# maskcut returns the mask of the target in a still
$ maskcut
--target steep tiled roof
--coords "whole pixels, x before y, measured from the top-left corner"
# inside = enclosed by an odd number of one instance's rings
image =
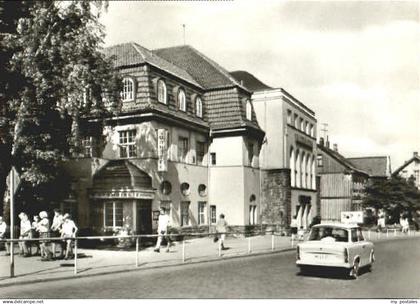
[[[405,161],[405,163],[396,169],[392,174],[392,175],[396,175],[406,167],[413,162],[420,162],[420,157],[418,155],[414,155],[412,158],[407,161]]]
[[[388,156],[374,156],[372,157],[365,157],[351,158],[347,158],[347,160],[357,167],[367,172],[370,176],[379,177],[385,177],[389,176],[390,172]]]
[[[368,174],[368,172],[359,167],[356,166],[338,152],[331,149],[323,145],[318,144],[317,147],[325,153],[329,155],[337,161],[346,168],[359,173]]]
[[[241,83],[249,90],[253,92],[272,89],[273,88],[265,84],[257,78],[252,74],[246,71],[234,71],[229,73],[233,76],[237,81]]]
[[[132,42],[120,44],[106,48],[104,50],[105,55],[109,57],[113,56],[114,60],[113,62],[114,66],[120,68],[124,67],[128,67],[137,65],[147,63],[158,68],[167,72],[196,86],[201,88],[200,84],[195,81],[193,77],[189,73],[175,65],[155,54],[146,48],[139,45],[139,44]]]
[[[153,50],[153,52],[170,62],[185,70],[198,82],[206,89],[222,88],[225,87],[238,86],[245,89],[235,78],[230,75],[228,71],[206,56],[192,47],[187,45],[183,46],[179,46],[159,49]]]

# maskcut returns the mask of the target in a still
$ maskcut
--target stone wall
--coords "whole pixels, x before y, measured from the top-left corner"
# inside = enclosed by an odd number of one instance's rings
[[[290,174],[290,169],[272,169],[268,170],[262,170],[261,191],[261,223],[264,225],[274,225],[283,229],[290,225],[291,217],[291,197]]]

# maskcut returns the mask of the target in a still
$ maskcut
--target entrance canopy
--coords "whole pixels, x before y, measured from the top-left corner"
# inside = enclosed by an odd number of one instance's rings
[[[124,198],[147,199],[153,199],[155,191],[152,187],[152,181],[149,175],[127,160],[111,160],[93,177],[93,186],[90,192],[90,198],[113,199]]]

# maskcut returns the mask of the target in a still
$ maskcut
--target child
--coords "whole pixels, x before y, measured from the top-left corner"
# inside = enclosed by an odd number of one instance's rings
[[[63,221],[61,232],[61,237],[65,238],[72,238],[76,237],[76,232],[77,234],[78,229],[73,220],[71,220],[71,216],[67,213],[63,216],[64,223]],[[69,258],[69,254],[72,253],[72,241],[71,239],[67,239],[66,242],[66,248],[65,255],[64,259],[66,260]]]

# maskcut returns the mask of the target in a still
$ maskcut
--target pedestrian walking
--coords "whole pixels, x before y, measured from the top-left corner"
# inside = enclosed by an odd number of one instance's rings
[[[31,228],[31,223],[26,213],[22,212],[19,214],[20,222],[20,235],[19,239],[24,240],[20,242],[19,241],[20,254],[26,257],[30,256],[30,254],[28,248],[28,241],[31,237],[31,232],[32,226]]]
[[[38,225],[38,229],[40,236],[40,238],[50,238],[50,223],[48,218],[48,214],[46,211],[42,211],[39,213],[40,221]],[[41,260],[44,261],[49,261],[53,259],[52,253],[51,252],[49,248],[49,241],[45,240],[40,242],[41,252],[42,256]]]
[[[167,243],[167,247],[166,252],[169,252],[170,242],[170,238],[166,235],[168,234],[169,218],[168,214],[166,214],[166,209],[162,207],[161,206],[158,221],[158,231],[157,229],[158,236],[156,244],[154,251],[156,252],[160,252],[161,243],[164,237]]]
[[[67,260],[70,256],[70,254],[73,255],[72,250],[72,240],[68,238],[72,238],[76,237],[76,232],[77,234],[78,229],[74,222],[71,218],[70,214],[66,213],[63,217],[64,223],[63,221],[61,232],[61,237],[65,239],[66,245],[65,254],[64,259]]]
[[[216,224],[216,232],[218,233],[219,237],[219,245],[222,250],[224,250],[226,249],[224,245],[225,237],[227,232],[228,226],[228,224],[226,220],[225,221],[225,216],[224,214],[220,214],[219,219]]]
[[[39,238],[39,234],[38,227],[40,219],[38,215],[36,215],[33,217],[33,221],[31,225],[32,231],[32,238]],[[32,241],[32,244],[35,245],[36,251],[34,255],[38,255],[40,254],[40,250],[39,241]]]
[[[58,209],[54,209],[54,216],[53,221],[51,225],[51,237],[60,237],[60,232],[62,227],[63,221],[63,215],[62,215],[60,210]],[[55,259],[56,255],[56,248],[60,246],[60,253],[58,256],[60,259],[63,255],[63,249],[60,241],[53,241],[52,244],[52,254]]]
[[[292,218],[290,226],[291,230],[291,236],[292,240],[295,240],[297,236],[298,229],[297,218],[296,216],[292,216],[294,217]]]
[[[303,226],[302,225],[299,229],[297,235],[298,233],[298,239],[299,241],[303,241],[304,239],[305,231]]]
[[[7,225],[5,221],[4,221],[2,216],[0,216],[0,240],[4,240],[6,239],[8,235],[7,234]],[[6,255],[9,255],[9,246],[7,242],[5,242],[3,243],[6,251]]]

